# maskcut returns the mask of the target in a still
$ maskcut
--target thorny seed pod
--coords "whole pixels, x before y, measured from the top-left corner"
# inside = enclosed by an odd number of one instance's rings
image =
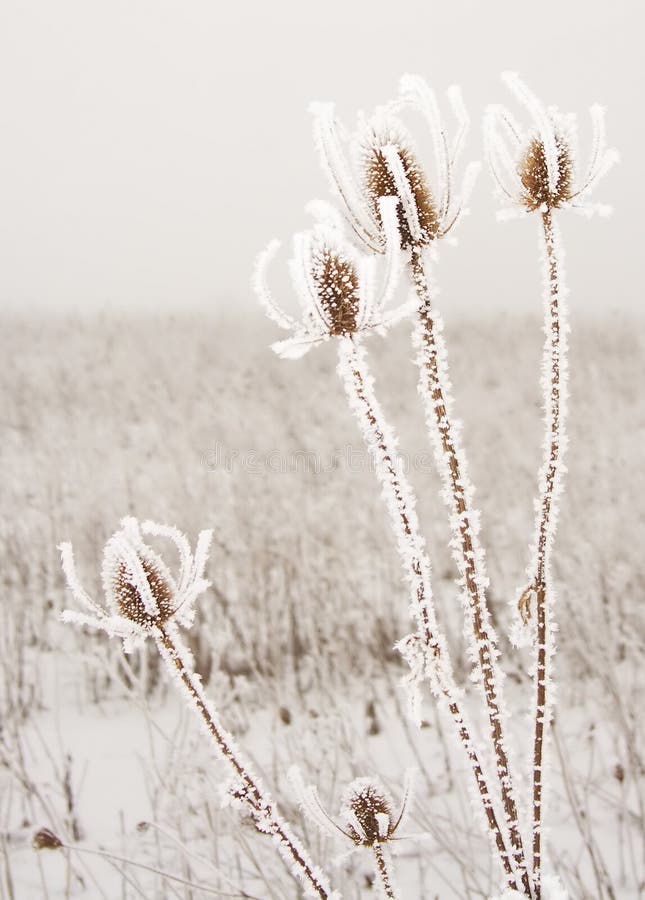
[[[556,175],[554,185],[550,182],[546,148],[541,138],[534,138],[530,143],[519,163],[519,175],[524,188],[523,203],[530,212],[543,207],[558,208],[568,203],[572,196],[573,158],[568,140],[560,131],[554,131],[554,137],[556,157]]]
[[[54,850],[63,847],[62,841],[48,828],[42,828],[32,837],[32,845],[36,850],[47,849]]]
[[[314,293],[318,298],[321,316],[328,326],[330,336],[347,336],[355,333],[358,329],[360,302],[359,278],[357,268],[352,259],[339,248],[334,248],[329,242],[323,242],[314,247],[311,258],[311,276]]]
[[[107,606],[102,606],[90,598],[78,579],[71,545],[67,543],[60,545],[63,570],[69,587],[76,598],[91,615],[69,610],[62,612],[63,620],[104,629],[108,634],[123,637],[126,650],[172,621],[187,627],[191,625],[194,614],[194,600],[209,586],[203,575],[211,537],[211,531],[201,531],[194,556],[185,536],[174,528],[150,522],[140,523],[131,516],[122,520],[120,529],[110,538],[105,547],[102,570],[102,579]],[[143,539],[143,534],[168,538],[175,544],[180,556],[180,571],[176,580],[162,559]]]
[[[529,113],[532,122],[526,130],[519,127],[508,110],[498,105],[490,106],[486,113],[485,132],[488,161],[500,194],[525,211],[570,208],[588,213],[595,211],[606,214],[608,207],[598,204],[588,204],[587,198],[597,182],[618,160],[617,152],[606,147],[604,111],[598,104],[590,108],[593,128],[593,143],[590,162],[582,179],[576,180],[577,158],[575,117],[563,115],[553,108],[545,108],[536,96],[529,90],[516,73],[504,73],[502,78]],[[501,216],[508,216],[510,211],[504,211]]]
[[[348,788],[343,799],[341,812],[347,823],[347,832],[354,843],[368,846],[389,840],[397,829],[400,818],[395,819],[392,810],[392,801],[378,779],[362,778],[354,781]]]
[[[332,337],[348,338],[372,329],[380,331],[399,320],[411,310],[407,303],[391,311],[385,311],[399,282],[399,234],[397,228],[396,202],[393,197],[380,200],[379,207],[387,242],[384,265],[385,272],[380,290],[376,290],[374,274],[375,259],[361,254],[344,238],[340,229],[318,224],[311,232],[296,235],[293,242],[294,252],[289,264],[292,282],[304,311],[300,323],[285,313],[273,298],[266,284],[265,271],[279,244],[274,241],[258,258],[253,286],[268,316],[281,327],[294,333],[291,338],[272,345],[275,352],[284,357],[297,358],[305,354],[311,347]]]
[[[371,117],[361,121],[355,134],[348,139],[349,154],[345,154],[342,142],[343,128],[336,122],[332,104],[313,104],[315,140],[333,188],[343,204],[348,221],[355,233],[372,251],[382,252],[385,244],[380,208],[382,197],[396,196],[399,229],[402,250],[425,246],[448,233],[463,213],[479,167],[474,163],[467,167],[460,196],[454,196],[454,170],[468,127],[469,122],[458,88],[451,88],[448,93],[459,125],[455,139],[450,145],[435,96],[424,80],[408,74],[401,79],[400,100],[377,109]],[[409,134],[400,120],[399,112],[407,108],[420,112],[428,123],[434,147],[437,174],[433,189]]]
[[[429,244],[437,235],[440,228],[439,213],[411,140],[401,126],[395,131],[392,124],[385,119],[380,126],[374,121],[370,122],[359,138],[360,168],[364,192],[372,215],[381,230],[383,226],[380,214],[380,202],[382,198],[392,196],[400,198],[397,208],[398,224],[402,249],[407,250],[416,244],[423,245]]]
[[[104,560],[103,580],[105,591],[111,598],[114,605],[122,616],[139,626],[160,626],[171,617],[174,611],[171,585],[166,572],[161,570],[153,559],[142,556],[137,559],[141,569],[134,576],[128,569],[125,563],[119,559],[110,559],[106,552]],[[152,598],[155,607],[146,602],[147,598]],[[141,577],[146,585],[142,588]]]
[[[305,786],[299,770],[295,767],[290,770],[289,775],[303,810],[320,828],[330,833],[341,833],[357,846],[371,846],[393,839],[403,820],[408,806],[412,785],[413,770],[408,770],[405,775],[404,795],[398,815],[393,812],[394,805],[389,794],[377,778],[358,778],[349,784],[342,798],[340,815],[343,825],[337,824],[327,813],[321,803],[317,790],[314,786]]]

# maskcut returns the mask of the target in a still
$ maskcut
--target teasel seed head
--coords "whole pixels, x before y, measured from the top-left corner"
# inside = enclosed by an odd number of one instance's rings
[[[342,204],[347,222],[357,238],[372,252],[382,254],[386,245],[380,203],[386,197],[396,197],[401,248],[405,251],[425,246],[449,233],[467,209],[467,204],[480,164],[472,163],[466,167],[461,190],[455,192],[455,169],[469,125],[468,117],[458,87],[449,88],[448,96],[456,118],[457,130],[453,140],[449,138],[434,92],[421,77],[406,74],[401,80],[398,100],[380,107],[369,118],[361,117],[356,132],[349,136],[335,116],[333,103],[312,103],[315,141],[333,189]],[[398,114],[407,110],[419,113],[426,119],[434,149],[435,171],[432,187],[409,134]]]
[[[406,771],[404,793],[399,812],[394,815],[392,800],[378,778],[368,777],[357,778],[346,787],[342,800],[340,814],[340,823],[336,822],[326,811],[321,802],[317,789],[311,785],[306,787],[299,769],[295,766],[290,769],[288,776],[301,806],[306,815],[324,831],[333,834],[341,834],[357,847],[363,846],[370,847],[393,839],[405,816],[408,807],[412,789],[414,770],[410,769]]]
[[[83,611],[65,610],[61,615],[63,620],[104,630],[110,635],[122,638],[127,652],[150,635],[158,635],[160,629],[177,625],[188,627],[193,623],[195,599],[210,585],[203,577],[212,531],[201,531],[194,554],[186,537],[174,527],[147,521],[141,523],[131,516],[122,519],[120,529],[114,533],[105,546],[103,555],[102,578],[106,604],[98,603],[84,589],[77,575],[72,545],[68,543],[60,544],[62,565],[68,586]],[[170,539],[179,554],[179,571],[175,578],[162,559],[143,538],[147,536]]]
[[[529,212],[541,208],[558,208],[569,202],[573,193],[573,155],[569,144],[565,137],[556,131],[555,142],[557,165],[557,174],[554,188],[550,184],[545,145],[539,137],[533,138],[519,163],[519,174],[524,189],[523,202]]]
[[[369,778],[362,778],[354,781],[349,787],[343,800],[343,810],[347,817],[347,829],[354,843],[370,846],[378,842],[387,841],[392,835],[396,825],[392,810],[392,801],[378,780]]]
[[[360,299],[359,277],[354,261],[340,250],[327,243],[322,243],[314,249],[312,255],[311,275],[322,314],[327,324],[330,336],[347,336],[354,333],[358,330]]]
[[[111,587],[116,607],[121,615],[139,626],[160,626],[170,618],[174,611],[171,585],[166,577],[152,561],[141,558],[141,566],[151,594],[155,601],[158,610],[154,613],[149,612],[138,588],[135,582],[129,574],[125,565],[120,562],[115,571],[107,574],[111,579]]]
[[[312,230],[294,235],[293,255],[288,264],[294,288],[303,309],[301,321],[296,319],[282,309],[273,296],[266,281],[266,271],[280,244],[273,240],[258,257],[253,283],[254,288],[268,316],[282,328],[292,332],[291,338],[271,345],[277,354],[286,358],[299,358],[314,346],[332,338],[359,339],[362,334],[374,330],[383,333],[385,329],[411,313],[411,306],[407,301],[395,309],[387,309],[397,290],[401,268],[400,237],[397,225],[397,198],[385,197],[377,201],[385,238],[385,249],[381,261],[361,253],[339,228],[329,224],[317,224]],[[377,269],[382,269],[383,276],[379,285]]]
[[[393,134],[372,131],[364,142],[361,150],[363,187],[373,216],[381,228],[380,205],[381,198],[395,196],[399,198],[397,211],[402,250],[408,250],[414,245],[428,245],[437,235],[440,227],[438,211],[423,169],[409,139],[403,133]]]
[[[604,109],[596,103],[590,109],[593,133],[590,158],[586,170],[581,170],[578,158],[576,116],[563,114],[553,107],[546,107],[514,72],[507,72],[501,77],[531,117],[528,127],[522,127],[505,107],[496,104],[488,107],[485,119],[485,140],[489,165],[500,196],[512,205],[498,214],[500,218],[508,218],[517,213],[569,208],[588,215],[595,212],[605,215],[612,210],[607,205],[589,202],[589,197],[598,182],[619,159],[617,151],[606,144]]]

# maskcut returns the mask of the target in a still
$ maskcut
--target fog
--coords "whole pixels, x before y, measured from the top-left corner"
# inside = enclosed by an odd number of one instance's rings
[[[570,214],[563,216],[574,311],[637,310],[641,294],[635,240],[644,192],[640,166],[643,124],[635,96],[642,83],[642,12],[635,2],[543,2],[539,4],[452,2],[279,2],[275,3],[154,0],[5,0],[0,9],[0,104],[3,136],[0,145],[0,302],[8,307],[37,311],[120,309],[163,310],[225,308],[261,318],[248,286],[253,256],[274,235],[284,239],[307,223],[303,204],[328,190],[312,146],[309,100],[335,99],[342,117],[351,124],[357,111],[391,98],[403,71],[422,73],[439,93],[455,82],[461,84],[473,121],[467,156],[482,158],[481,117],[486,102],[510,100],[498,76],[503,69],[516,69],[544,100],[579,113],[584,147],[588,106],[596,100],[608,106],[608,140],[621,150],[623,161],[598,188],[597,199],[615,206],[614,218],[587,220]],[[490,175],[484,171],[472,200],[472,215],[459,228],[459,246],[442,248],[440,277],[444,313],[485,314],[489,309],[528,312],[537,302],[536,221],[496,225]]]

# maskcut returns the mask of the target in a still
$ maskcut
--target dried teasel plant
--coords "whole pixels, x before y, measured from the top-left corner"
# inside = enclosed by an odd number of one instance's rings
[[[563,114],[555,107],[546,108],[515,72],[505,72],[501,78],[530,115],[530,125],[523,129],[508,109],[500,105],[489,105],[484,121],[484,132],[488,162],[501,200],[512,205],[498,214],[500,219],[537,211],[544,212],[566,208],[589,215],[595,212],[604,215],[612,211],[608,205],[589,202],[589,198],[597,184],[619,159],[617,150],[607,147],[604,108],[598,104],[592,105],[589,111],[593,129],[590,159],[583,171],[579,172],[576,116]]]
[[[512,635],[518,644],[531,637],[534,645],[535,704],[532,791],[532,871],[534,896],[539,900],[541,893],[543,790],[545,762],[544,743],[553,705],[552,663],[555,647],[554,592],[551,563],[564,471],[563,457],[566,446],[566,407],[568,374],[566,301],[567,293],[564,281],[562,244],[554,214],[556,210],[571,209],[590,214],[596,211],[605,215],[610,209],[603,205],[589,203],[588,197],[598,181],[618,160],[615,149],[607,149],[603,108],[596,104],[590,108],[593,132],[591,157],[584,176],[577,178],[576,117],[563,115],[554,108],[546,108],[515,73],[504,73],[503,80],[529,114],[529,126],[522,130],[509,111],[500,106],[491,106],[486,113],[485,128],[488,159],[499,193],[505,202],[510,200],[520,214],[535,212],[540,214],[541,249],[544,263],[544,324],[545,338],[542,369],[545,432],[543,446],[544,459],[539,475],[534,538],[527,572],[529,580],[518,601],[519,618]],[[535,620],[530,606],[535,602]]]
[[[487,706],[490,738],[494,750],[504,821],[512,845],[513,867],[526,894],[531,894],[506,736],[507,713],[503,695],[503,673],[498,664],[499,648],[486,601],[487,580],[484,555],[479,540],[479,515],[473,506],[473,490],[452,409],[447,357],[440,314],[434,307],[428,272],[428,249],[435,249],[438,240],[450,233],[465,210],[479,165],[471,162],[466,168],[460,193],[455,195],[455,167],[461,153],[469,122],[458,88],[451,88],[449,95],[457,121],[457,134],[451,143],[434,94],[422,78],[410,75],[402,77],[399,101],[378,109],[374,116],[361,122],[350,140],[351,160],[343,152],[340,127],[334,120],[332,106],[319,104],[315,109],[315,134],[323,163],[355,234],[370,248],[378,253],[383,245],[382,227],[373,213],[386,191],[396,197],[401,242],[416,295],[416,325],[413,336],[419,373],[418,383],[435,458],[443,483],[442,495],[449,511],[452,536],[451,547],[459,575],[460,593],[470,636],[468,653]],[[436,186],[433,186],[399,114],[408,110],[421,113],[430,129],[436,161]]]
[[[488,829],[509,885],[515,888],[517,877],[481,759],[481,752],[465,719],[444,635],[437,621],[431,583],[431,566],[415,510],[416,498],[397,456],[397,440],[377,400],[362,341],[361,297],[365,296],[361,279],[362,268],[357,261],[352,269],[348,262],[355,254],[350,243],[338,232],[325,227],[317,229],[313,236],[296,241],[295,246],[302,254],[291,261],[291,272],[305,308],[304,322],[291,341],[272,345],[279,355],[300,356],[314,343],[334,337],[338,343],[338,372],[343,382],[350,407],[356,417],[373,460],[396,539],[403,570],[410,589],[410,610],[417,630],[396,645],[411,668],[407,679],[414,718],[420,723],[419,706],[421,685],[426,681],[435,696],[447,709],[471,766]],[[264,273],[269,256],[266,250],[259,259],[254,282],[261,301],[271,318],[286,328],[290,323],[268,290]],[[386,230],[386,247],[391,248],[398,230],[395,217],[396,199],[381,198],[380,206]],[[301,252],[313,245],[316,252]],[[344,273],[341,280],[335,276],[340,270]]]
[[[178,626],[188,627],[192,623],[195,599],[210,586],[204,575],[211,538],[211,531],[201,531],[194,555],[186,537],[175,528],[147,521],[140,524],[134,517],[126,517],[104,547],[102,577],[107,606],[97,603],[83,587],[78,577],[71,544],[65,543],[60,546],[63,570],[70,590],[85,612],[66,610],[61,614],[64,621],[104,630],[110,636],[122,638],[126,652],[146,639],[153,640],[168,671],[198,717],[204,730],[232,771],[233,779],[228,792],[230,800],[239,804],[249,813],[257,831],[272,837],[291,873],[300,880],[308,894],[326,900],[340,900],[340,896],[331,889],[326,875],[314,864],[287,822],[281,817],[272,798],[241,754],[232,735],[225,729],[214,706],[205,694],[200,677],[194,670],[192,655],[181,639]],[[145,540],[147,536],[170,539],[180,554],[180,571],[176,580],[164,561]]]
[[[334,836],[341,835],[352,843],[355,848],[365,847],[373,852],[376,870],[383,896],[392,900],[398,896],[394,880],[393,866],[387,845],[394,840],[408,810],[412,787],[413,769],[406,772],[403,799],[397,813],[391,797],[378,778],[372,777],[355,778],[346,788],[342,797],[339,821],[334,820],[327,812],[322,804],[316,786],[306,786],[298,769],[294,767],[288,772],[301,807],[306,816],[323,831]]]
[[[409,312],[407,305],[391,310],[387,308],[393,297],[399,278],[399,237],[396,225],[396,204],[386,197],[380,205],[380,214],[385,228],[385,273],[380,291],[375,285],[375,260],[359,253],[343,237],[338,228],[320,224],[311,231],[295,235],[293,243],[293,255],[288,264],[294,288],[302,307],[302,319],[298,321],[283,310],[275,299],[267,284],[266,271],[280,244],[273,240],[257,260],[253,282],[253,286],[269,318],[281,327],[292,332],[291,338],[274,344],[273,349],[282,357],[299,358],[314,346],[331,338],[349,338],[374,329],[381,333]]]
[[[488,155],[498,189],[523,214],[539,211],[546,270],[544,374],[546,436],[528,584],[520,596],[517,634],[528,631],[534,642],[536,683],[533,749],[531,868],[524,850],[516,792],[511,773],[499,652],[486,601],[487,579],[472,488],[452,411],[446,351],[428,273],[439,240],[450,234],[464,210],[478,166],[467,167],[461,194],[454,193],[454,171],[469,123],[458,91],[449,92],[457,118],[457,136],[450,142],[434,94],[420,78],[404,77],[399,99],[364,119],[348,141],[352,156],[344,154],[342,132],[329,105],[314,109],[318,146],[354,237],[349,241],[332,206],[318,203],[316,212],[327,221],[296,237],[289,270],[303,310],[300,319],[285,312],[266,287],[266,267],[278,248],[274,243],[259,257],[253,286],[270,318],[292,336],[273,345],[278,355],[296,359],[321,342],[337,340],[338,373],[375,465],[407,582],[415,631],[396,645],[411,669],[406,681],[417,721],[422,686],[426,684],[450,716],[476,781],[475,797],[505,877],[505,897],[522,896],[539,900],[555,887],[541,872],[544,742],[552,705],[553,609],[554,595],[550,568],[559,497],[562,487],[567,362],[561,246],[554,218],[554,210],[607,211],[587,203],[588,194],[617,157],[606,148],[601,108],[593,106],[594,145],[587,173],[578,178],[574,120],[544,107],[514,74],[504,78],[531,115],[531,126],[523,132],[500,106],[489,109],[485,125]],[[225,797],[248,811],[257,830],[272,837],[282,856],[309,895],[338,900],[323,872],[317,869],[238,749],[206,695],[178,628],[191,626],[196,598],[209,586],[204,577],[211,532],[201,533],[194,554],[186,538],[176,529],[127,517],[105,547],[102,573],[106,605],[95,602],[80,584],[70,544],[60,545],[66,581],[84,611],[64,611],[64,620],[102,630],[123,640],[126,652],[150,638],[234,776]],[[397,455],[397,440],[377,399],[362,339],[371,331],[380,332],[414,312],[419,387],[449,515],[473,673],[484,699],[496,776],[491,780],[471,727],[466,723],[446,641],[437,618],[431,584],[431,564],[415,510],[416,499]],[[373,853],[379,883],[386,899],[396,897],[389,845],[396,838],[408,799],[395,815],[392,800],[376,778],[354,780],[344,794],[339,825],[326,813],[314,788],[299,787],[303,810],[322,827]],[[432,179],[400,117],[408,111],[420,111],[429,123],[437,166]],[[180,555],[177,577],[147,542],[146,537],[170,539]],[[415,294],[414,304],[392,305],[404,262],[408,267]],[[37,847],[56,849],[66,846],[45,829],[34,838]],[[378,268],[385,270],[378,288]]]

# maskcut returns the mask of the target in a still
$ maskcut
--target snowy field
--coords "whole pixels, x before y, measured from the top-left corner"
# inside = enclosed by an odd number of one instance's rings
[[[349,779],[377,773],[398,801],[407,767],[417,768],[416,787],[396,851],[396,872],[406,898],[487,898],[500,881],[469,800],[469,773],[448,724],[427,701],[420,732],[408,719],[399,681],[406,669],[391,646],[409,630],[407,593],[376,482],[336,375],[333,348],[324,346],[296,363],[276,359],[266,347],[275,334],[231,321],[179,318],[81,321],[5,319],[1,324],[2,478],[0,668],[0,899],[77,898],[199,900],[212,897],[288,900],[302,896],[271,847],[236,810],[221,807],[226,773],[151,655],[123,656],[118,642],[62,625],[57,614],[71,603],[63,588],[56,544],[73,540],[83,581],[98,595],[102,547],[125,514],[176,524],[194,540],[202,527],[216,532],[207,574],[213,585],[202,599],[190,642],[209,694],[317,861],[338,860],[332,875],[347,900],[376,896],[370,859],[303,821],[285,774],[295,762],[333,816]],[[545,869],[559,874],[573,898],[637,898],[645,891],[643,689],[644,641],[643,468],[645,362],[641,322],[573,319],[569,472],[555,554],[559,617],[558,702],[550,758]],[[452,324],[447,333],[455,398],[483,522],[493,617],[502,637],[514,742],[525,768],[531,743],[529,659],[505,640],[526,563],[542,428],[538,382],[542,337],[538,321],[503,318]],[[407,326],[367,343],[384,407],[399,432],[432,557],[438,606],[464,684],[467,679],[448,528],[416,393]],[[46,826],[71,849],[35,851],[32,835]]]

